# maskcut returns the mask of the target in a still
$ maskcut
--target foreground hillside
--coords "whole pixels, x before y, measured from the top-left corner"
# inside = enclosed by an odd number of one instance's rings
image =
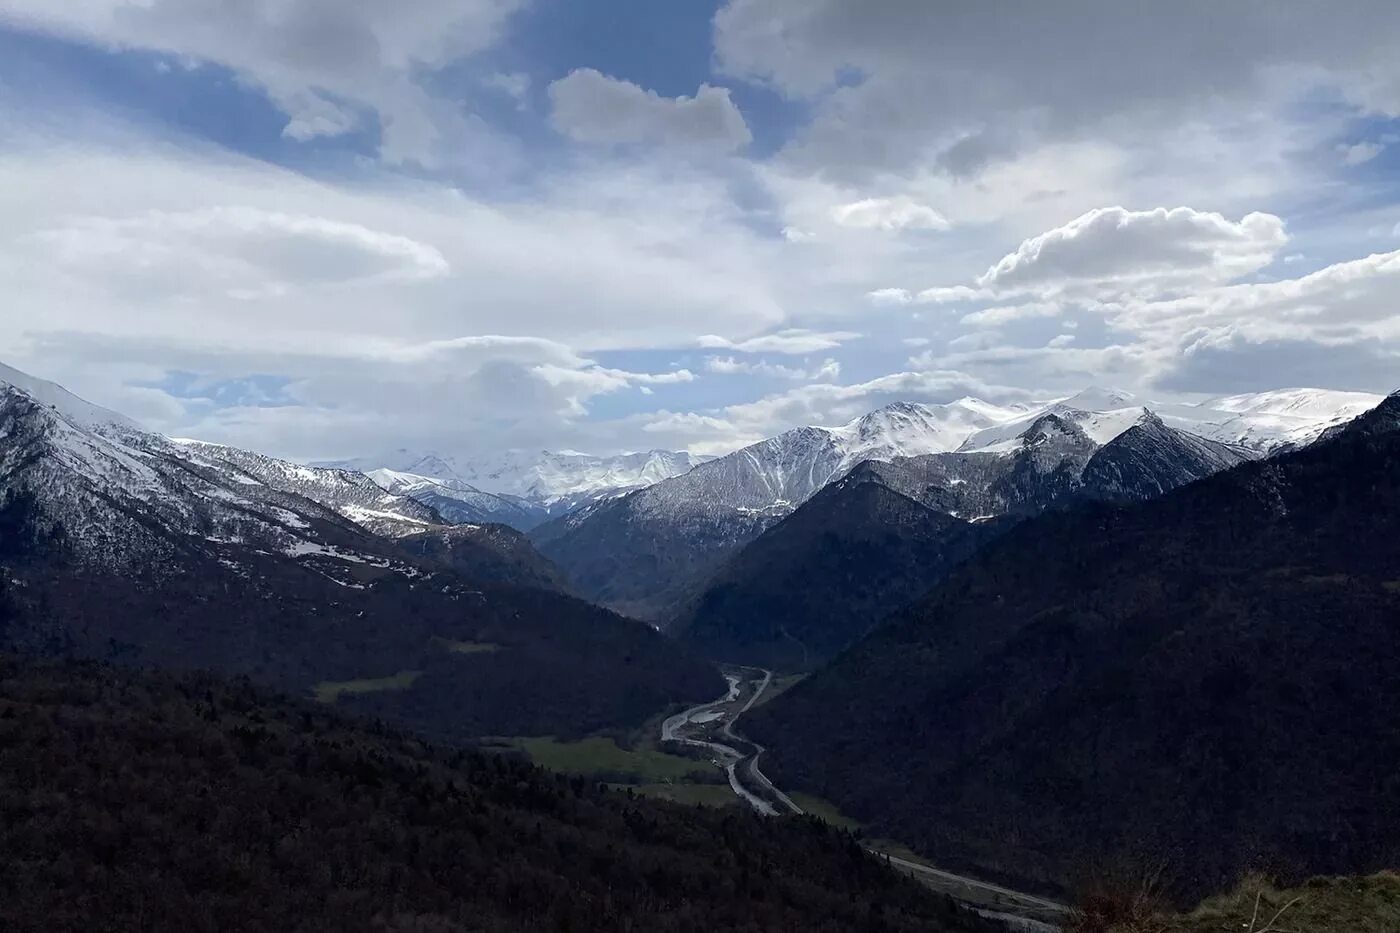
[[[1392,933],[1400,928],[1400,874],[1385,872],[1363,877],[1318,877],[1292,888],[1281,889],[1260,878],[1245,879],[1232,893],[1210,898],[1186,914],[1172,914],[1152,909],[1142,898],[1110,898],[1088,902],[1068,928],[1071,933],[1218,933],[1227,929],[1253,933],[1295,931],[1310,933]]]
[[[1374,870],[1400,863],[1395,826],[1400,809],[1400,736],[1393,713],[1400,705],[1400,625],[1400,395],[1304,451],[1241,466],[1141,505],[1087,507],[1026,522],[972,559],[916,606],[845,653],[827,668],[746,719],[747,730],[773,751],[765,769],[780,784],[821,794],[880,833],[900,836],[937,860],[1025,882],[1070,889],[1103,864],[1166,862],[1177,893],[1187,899],[1228,886],[1245,868],[1264,868],[1289,876]]]
[[[649,931],[836,931],[973,933],[998,929],[883,867],[852,840],[816,822],[764,820],[746,813],[681,807],[616,794],[504,758],[435,749],[394,733],[350,724],[312,705],[269,698],[240,681],[131,672],[95,665],[41,666],[0,655],[0,929],[16,931],[168,930],[329,931]]]

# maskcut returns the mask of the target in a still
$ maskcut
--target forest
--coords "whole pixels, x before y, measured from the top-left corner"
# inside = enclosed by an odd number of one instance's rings
[[[988,933],[1000,929],[888,869],[850,837],[812,819],[768,820],[739,810],[681,806],[608,791],[588,781],[543,771],[512,757],[437,747],[388,727],[352,722],[316,704],[267,694],[241,678],[144,672],[89,662],[45,663],[0,656],[0,930],[58,932],[103,930],[400,931],[709,933],[714,930],[840,933]]]

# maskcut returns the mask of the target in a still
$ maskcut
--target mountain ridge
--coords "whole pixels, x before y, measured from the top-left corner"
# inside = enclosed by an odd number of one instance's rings
[[[895,832],[943,863],[1025,883],[1068,889],[1104,865],[1144,867],[1163,859],[1183,901],[1224,885],[1246,867],[1293,877],[1379,868],[1400,858],[1389,817],[1400,807],[1400,739],[1388,718],[1400,695],[1389,660],[1400,648],[1394,622],[1400,612],[1400,551],[1392,526],[1400,510],[1400,395],[1394,397],[1313,445],[1225,470],[1143,503],[1093,503],[1026,521],[967,561],[919,602],[897,615],[795,688],[745,718],[753,737],[769,747],[764,770],[779,783],[820,794],[880,832]]]

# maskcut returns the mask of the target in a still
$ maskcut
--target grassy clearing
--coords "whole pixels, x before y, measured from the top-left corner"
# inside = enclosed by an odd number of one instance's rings
[[[1349,586],[1352,582],[1352,577],[1346,574],[1338,573],[1339,574],[1321,575],[1306,575],[1301,578],[1301,582],[1311,585],[1340,586]]]
[[[1382,583],[1382,587],[1389,592],[1394,593],[1400,593],[1400,580],[1396,580],[1392,581],[1385,581]]]
[[[1392,933],[1400,929],[1400,874],[1389,872],[1362,878],[1318,878],[1292,889],[1280,890],[1260,879],[1248,879],[1230,894],[1210,899],[1187,915],[1164,919],[1155,928],[1167,933],[1217,933],[1222,930],[1263,931],[1271,922],[1274,930],[1303,931],[1307,933]]]
[[[442,638],[435,638],[434,641],[453,654],[476,654],[495,653],[504,649],[503,645],[487,642],[477,642],[459,641]]]
[[[550,737],[518,737],[505,740],[509,744],[526,752],[534,763],[552,770],[589,776],[614,776],[625,775],[633,779],[625,783],[647,784],[680,781],[695,775],[712,778],[715,769],[703,762],[650,749],[629,750],[619,747],[614,739],[607,737],[592,737],[572,742],[562,742]]]
[[[739,801],[727,784],[655,783],[638,785],[614,784],[609,786],[621,790],[630,790],[641,795],[688,805],[700,804],[705,806],[722,807],[736,806]]]
[[[808,675],[804,673],[775,676],[769,687],[755,703],[755,707],[764,705],[802,681]]]
[[[344,694],[360,694],[384,691],[409,689],[420,675],[421,671],[412,670],[399,672],[388,677],[337,682],[321,682],[314,687],[315,700],[327,704],[333,704]]]
[[[793,801],[807,813],[817,817],[833,826],[853,832],[861,828],[861,824],[840,812],[834,805],[827,801],[809,794],[798,792],[789,795]]]

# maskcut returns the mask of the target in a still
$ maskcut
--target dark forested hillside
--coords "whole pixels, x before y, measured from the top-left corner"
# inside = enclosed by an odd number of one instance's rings
[[[603,728],[634,727],[672,704],[711,698],[724,688],[716,670],[648,627],[556,591],[559,576],[518,533],[498,526],[443,530],[396,539],[382,537],[295,489],[307,486],[353,515],[384,503],[362,475],[305,469],[222,447],[218,459],[118,423],[91,425],[72,412],[42,404],[18,388],[0,386],[0,571],[11,611],[0,624],[0,649],[245,674],[282,689],[367,709],[433,735],[576,734]],[[425,507],[388,497],[415,531],[430,527],[411,511]],[[259,481],[231,460],[259,469],[269,482]]]
[[[464,524],[441,527],[428,531],[402,537],[395,542],[399,548],[420,558],[452,568],[471,580],[490,583],[507,583],[567,593],[569,586],[558,568],[536,551],[523,532],[502,524]]]
[[[861,636],[887,614],[923,594],[956,563],[966,558],[991,529],[960,520],[896,492],[883,483],[877,464],[866,463],[816,495],[785,520],[748,545],[713,578],[704,592],[688,605],[670,631],[715,659],[741,661],[784,670],[805,670],[824,661]]]
[[[580,734],[603,728],[634,726],[671,704],[708,698],[722,692],[723,682],[713,668],[646,626],[563,594],[522,587],[473,583],[452,571],[423,569],[400,574],[367,564],[296,562],[245,548],[229,547],[227,563],[184,551],[174,564],[183,572],[146,578],[138,573],[117,574],[68,558],[61,526],[48,525],[25,494],[14,494],[0,511],[0,574],[6,582],[7,618],[0,618],[0,648],[50,656],[78,657],[181,668],[206,667],[247,675],[279,688],[362,709],[439,737],[528,734]]]
[[[1400,430],[1400,397],[1393,396],[1350,428],[1300,452],[1235,468],[1139,506],[1094,505],[1025,522],[968,562],[923,600],[793,690],[745,718],[746,727],[772,750],[765,768],[779,783],[820,793],[877,831],[902,837],[941,861],[1049,886],[1068,886],[1105,864],[1164,864],[1186,898],[1226,886],[1241,869],[1259,867],[1289,874],[1370,870],[1400,863],[1400,670]]]
[[[82,657],[170,667],[213,667],[307,695],[321,687],[323,697],[441,737],[529,734],[580,734],[603,728],[635,726],[670,704],[705,699],[723,691],[723,682],[713,669],[644,625],[561,594],[509,586],[473,586],[442,572],[413,582],[390,574],[349,591],[320,578],[271,565],[255,585],[214,566],[151,586],[117,576],[21,565],[10,569],[12,618],[0,626],[0,645],[41,655]]]
[[[579,778],[552,775],[508,758],[438,749],[386,730],[349,724],[313,704],[272,699],[241,681],[129,671],[91,664],[50,665],[0,657],[0,929],[22,933],[81,931],[471,931],[475,933],[665,931],[866,931],[870,933],[991,933],[998,926],[966,913],[881,865],[854,841],[815,821],[766,820],[740,811],[682,807],[603,791]]]
[[[692,588],[714,571],[726,558],[777,520],[780,515],[761,512],[748,512],[714,504],[702,497],[687,500],[689,474],[619,498],[603,501],[534,529],[530,537],[539,551],[563,570],[572,586],[588,598],[639,619],[665,619]]]
[[[1244,461],[1240,451],[1165,427],[1157,417],[1145,413],[1136,425],[1100,447],[1068,419],[1049,414],[1033,422],[1018,438],[1015,448],[997,452],[943,453],[862,463],[734,555],[680,611],[670,630],[716,659],[797,670],[820,664],[878,625],[884,617],[924,594],[952,568],[1026,516],[1091,500],[1132,501],[1147,499]]]

